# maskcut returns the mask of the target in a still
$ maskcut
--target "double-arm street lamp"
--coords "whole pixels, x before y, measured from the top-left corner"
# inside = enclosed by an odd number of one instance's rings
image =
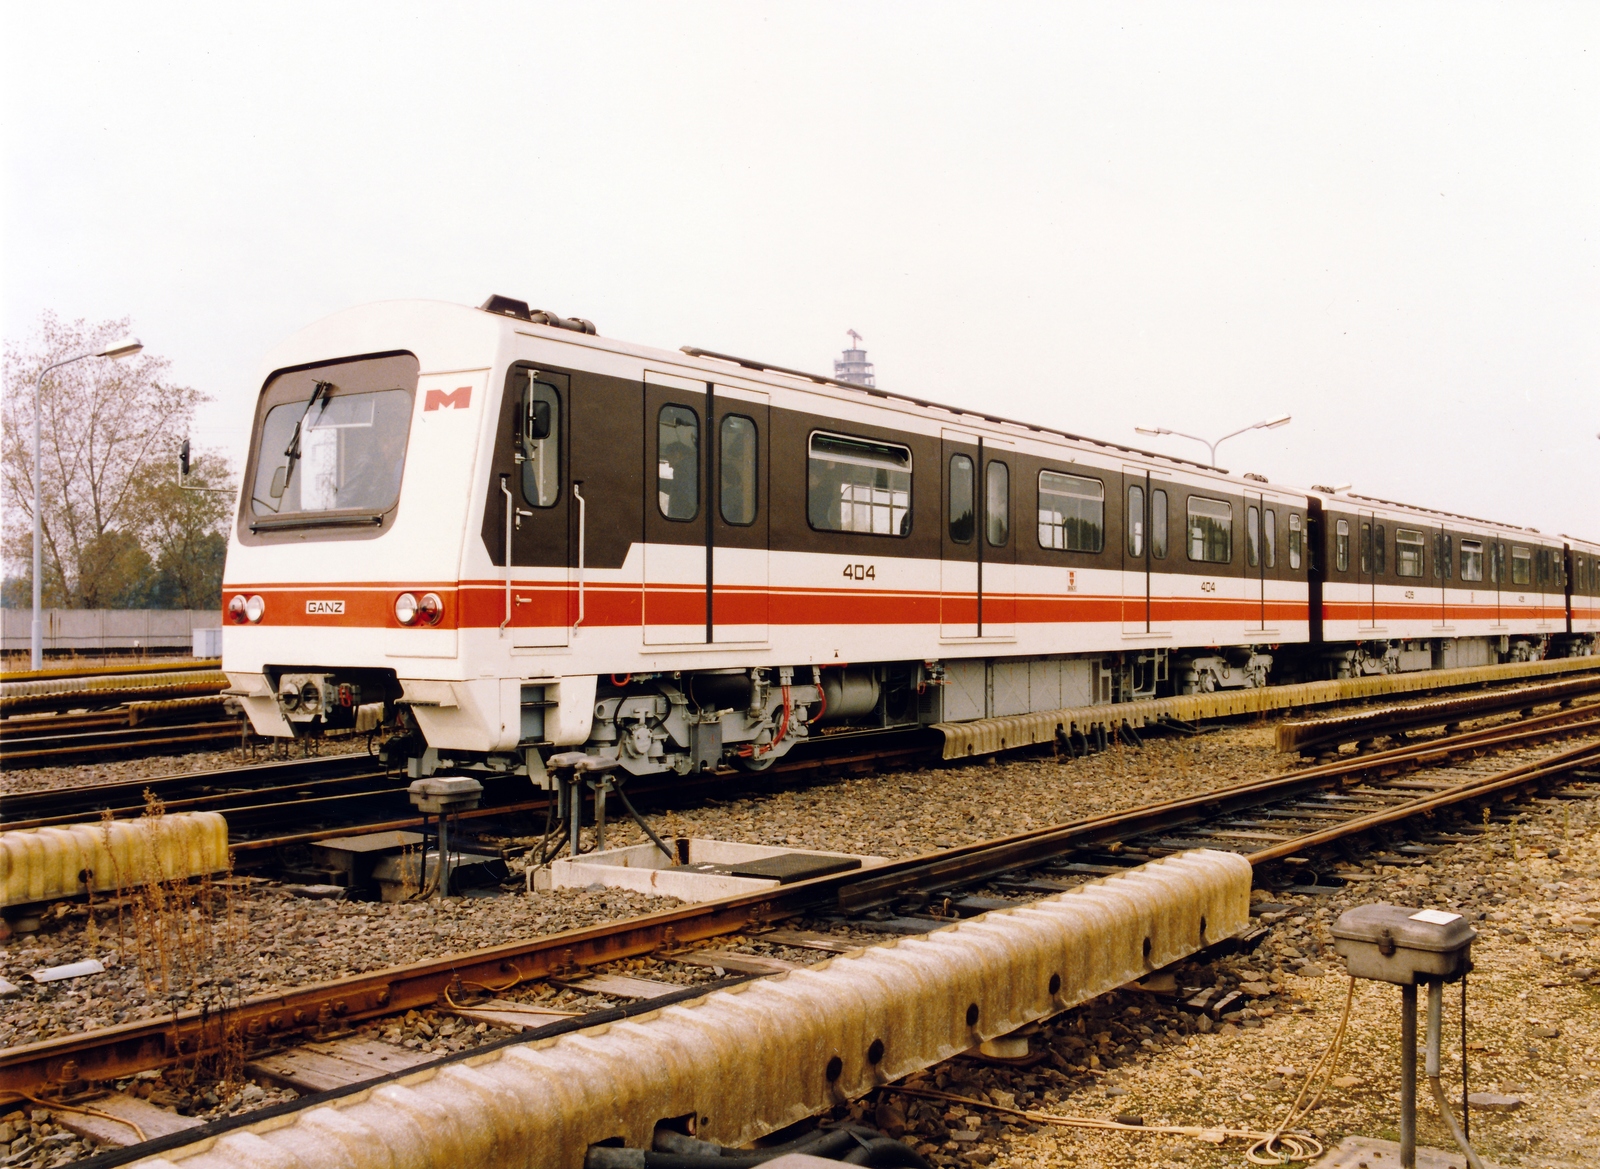
[[[54,369],[91,357],[128,358],[142,351],[142,344],[137,338],[127,337],[104,349],[80,354],[46,365],[36,378],[33,395],[34,428],[33,439],[33,558],[31,652],[31,671],[42,670],[42,533],[41,510],[41,425],[40,394],[43,377]]]
[[[1223,442],[1253,430],[1279,428],[1290,423],[1291,415],[1284,415],[1273,419],[1260,421],[1225,435],[1214,441],[1162,427],[1151,428],[1143,427],[1135,427],[1136,432],[1143,435],[1184,437],[1207,446],[1209,451],[1209,465],[1216,466],[1216,449]]]

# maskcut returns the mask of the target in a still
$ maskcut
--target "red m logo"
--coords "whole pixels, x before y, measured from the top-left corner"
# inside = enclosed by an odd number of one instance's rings
[[[469,408],[472,388],[469,384],[449,392],[439,389],[429,389],[426,394],[424,408],[425,412],[434,411],[442,407],[464,409]]]

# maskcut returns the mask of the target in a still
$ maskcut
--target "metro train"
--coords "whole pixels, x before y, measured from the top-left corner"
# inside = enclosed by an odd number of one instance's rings
[[[1600,544],[1317,487],[1300,489],[1044,427],[689,347],[674,353],[600,338],[591,324],[495,295],[478,308],[419,300],[375,304],[332,315],[289,338],[266,358],[224,579],[223,667],[257,734],[300,738],[339,728],[382,731],[388,756],[412,775],[509,771],[546,784],[549,756],[574,749],[613,760],[622,773],[688,772],[728,764],[759,772],[804,740],[1276,682],[1594,653],[1600,630]]]

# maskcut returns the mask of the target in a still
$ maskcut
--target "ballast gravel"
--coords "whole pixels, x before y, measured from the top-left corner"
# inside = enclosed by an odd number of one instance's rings
[[[1544,809],[1519,830],[1517,859],[1510,860],[1509,827],[1495,824],[1482,841],[1454,847],[1419,869],[1377,869],[1328,899],[1296,899],[1257,954],[1181,973],[1181,985],[1262,986],[1269,992],[1207,1030],[1201,1013],[1149,995],[1116,995],[1063,1017],[1047,1031],[1048,1061],[1028,1073],[954,1062],[924,1082],[1011,1097],[1027,1106],[1093,1114],[1199,1115],[1223,1098],[1244,1115],[1203,1121],[1269,1125],[1282,1100],[1262,1068],[1291,1067],[1303,1076],[1336,1019],[1343,982],[1327,952],[1326,923],[1343,906],[1381,898],[1435,905],[1434,888],[1504,917],[1480,946],[1474,986],[1560,1000],[1512,1018],[1480,992],[1473,1012],[1520,1042],[1496,1039],[1477,1056],[1475,1090],[1543,1093],[1522,1108],[1481,1122],[1510,1134],[1489,1150],[1510,1164],[1589,1164],[1593,1161],[1531,1159],[1571,1147],[1585,1124],[1600,1136],[1600,1106],[1588,1085],[1600,1030],[1582,1016],[1600,1004],[1586,898],[1600,895],[1592,803],[1561,801],[1564,818],[1554,825]],[[676,902],[601,888],[399,904],[305,900],[268,881],[234,889],[232,937],[166,988],[136,964],[126,915],[120,945],[114,915],[67,902],[45,914],[41,930],[0,940],[0,976],[20,988],[0,1001],[0,1046],[10,1046],[399,964],[669,908]],[[1154,801],[1195,794],[1300,765],[1272,749],[1272,725],[1265,720],[1192,738],[1161,738],[1076,760],[1037,755],[829,779],[750,779],[726,796],[645,809],[659,833],[896,856],[912,855]],[[905,1116],[905,1136],[941,1165],[1232,1165],[1242,1159],[1238,1145],[1087,1134],[1005,1122],[959,1106],[929,1110],[910,1099],[866,1102],[880,1122]],[[1398,1005],[1379,1003],[1374,988],[1357,996],[1358,1037],[1350,1043],[1363,1086],[1332,1093],[1311,1122],[1335,1139],[1345,1131],[1387,1134],[1383,1120]],[[368,1030],[425,1053],[458,1050],[504,1033],[463,1026],[447,1012],[416,1012]],[[58,1164],[74,1158],[50,1121],[0,1114],[18,1135],[0,1149],[0,1164]],[[179,1082],[162,1087],[196,1116],[259,1108],[242,1087]],[[577,1011],[614,1001],[546,983],[507,995]],[[705,981],[718,973],[649,958],[607,968],[672,982]],[[40,985],[28,972],[90,957],[102,959],[106,974]],[[1563,833],[1557,857],[1530,858],[1535,832]],[[1570,1072],[1558,1099],[1538,1060],[1559,1059]],[[821,960],[821,952],[756,946],[797,962]],[[631,825],[612,825],[612,845],[644,839]],[[1523,1042],[1536,1026],[1559,1034]],[[1117,1041],[1100,1057],[1102,1031]],[[1535,917],[1553,898],[1556,917]],[[190,755],[195,770],[218,763]],[[1562,945],[1541,944],[1554,928]]]
[[[1461,912],[1478,931],[1469,984],[1467,1054],[1471,1092],[1486,1105],[1471,1110],[1471,1138],[1480,1155],[1501,1165],[1564,1169],[1600,1164],[1600,812],[1600,785],[1590,785],[1580,797],[1515,804],[1470,842],[1446,846],[1418,866],[1364,865],[1332,893],[1307,896],[1255,891],[1256,919],[1271,931],[1254,953],[1179,965],[1173,995],[1123,990],[1060,1016],[1033,1041],[1043,1060],[1028,1068],[958,1058],[902,1083],[1016,1109],[1141,1124],[1273,1131],[1337,1030],[1349,983],[1328,927],[1346,908],[1378,901]],[[1149,1167],[1210,1169],[1245,1165],[1246,1140],[1063,1129],[976,1106],[927,1099],[888,1090],[857,1103],[848,1113],[890,1130],[941,1167]],[[1342,1052],[1323,1101],[1299,1125],[1330,1148],[1350,1134],[1398,1140],[1400,993],[1396,986],[1358,981]],[[1446,987],[1443,1062],[1445,1091],[1460,1115],[1460,985]],[[1418,1138],[1420,1144],[1455,1151],[1419,1071]],[[1243,992],[1220,1017],[1188,1003],[1204,994],[1213,1004],[1234,990]]]

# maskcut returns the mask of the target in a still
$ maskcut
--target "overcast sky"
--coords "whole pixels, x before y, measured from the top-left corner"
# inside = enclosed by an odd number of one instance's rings
[[[1216,436],[1273,413],[1293,413],[1293,425],[1226,443],[1218,461],[1289,483],[1346,483],[1371,494],[1600,538],[1600,4],[582,4],[329,4],[3,5],[4,174],[0,274],[6,340],[24,339],[47,309],[67,319],[129,317],[148,346],[214,399],[195,426],[198,441],[241,445],[263,352],[299,326],[354,303],[416,296],[476,304],[493,291],[596,322],[602,334],[672,349],[687,343],[827,373],[849,327],[863,334],[883,387],[1129,443],[1139,423]],[[1143,441],[1191,457],[1204,448],[1159,438]]]

